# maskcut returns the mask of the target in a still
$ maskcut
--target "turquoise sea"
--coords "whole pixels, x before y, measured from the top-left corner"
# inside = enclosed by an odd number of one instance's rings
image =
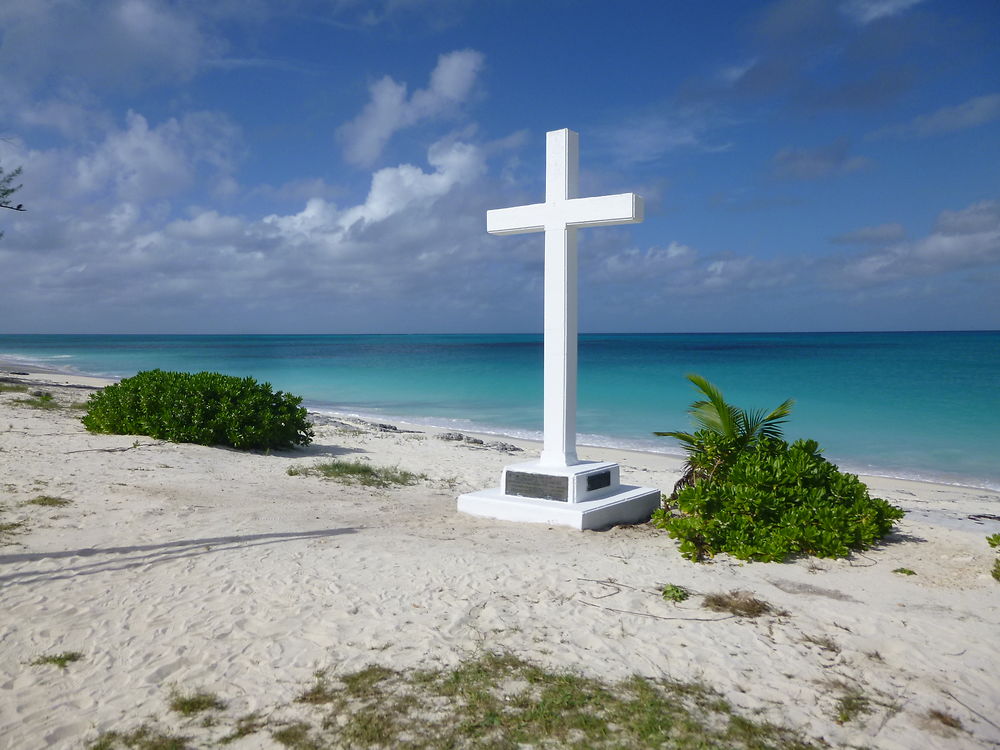
[[[688,429],[687,407],[696,395],[684,375],[695,371],[719,386],[728,400],[744,408],[771,408],[790,396],[797,400],[785,436],[818,439],[827,457],[851,471],[1000,489],[1000,332],[895,332],[881,333],[655,334],[581,335],[579,353],[579,442],[681,454],[675,442],[650,435],[655,430]],[[252,377],[304,397],[309,408],[540,439],[542,407],[542,344],[540,335],[396,335],[266,336],[0,335],[0,358],[80,373],[124,377],[144,369],[209,370]]]

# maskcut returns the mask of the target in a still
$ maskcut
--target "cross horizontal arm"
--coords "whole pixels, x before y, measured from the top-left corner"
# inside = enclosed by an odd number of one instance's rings
[[[546,229],[591,227],[643,222],[643,202],[641,197],[633,193],[573,199],[549,203],[541,203],[487,211],[487,232],[491,234],[504,235],[538,232]]]
[[[547,220],[551,222],[551,207],[546,204],[541,203],[487,211],[487,233],[501,235],[517,234],[543,231]]]
[[[643,202],[641,197],[633,193],[620,194],[567,200],[562,204],[565,223],[567,227],[589,227],[643,222]]]

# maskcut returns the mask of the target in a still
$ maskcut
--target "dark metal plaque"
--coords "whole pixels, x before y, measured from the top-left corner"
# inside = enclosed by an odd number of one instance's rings
[[[505,475],[505,494],[526,497],[537,498],[560,501],[568,501],[568,477],[522,472],[507,471]]]
[[[611,486],[611,471],[604,471],[587,476],[587,492],[592,491]]]

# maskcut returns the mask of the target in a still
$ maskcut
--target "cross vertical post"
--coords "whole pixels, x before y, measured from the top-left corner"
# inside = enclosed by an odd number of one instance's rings
[[[571,466],[578,462],[576,447],[577,371],[578,361],[578,268],[577,229],[562,223],[546,224],[544,235],[544,377],[543,420],[544,438],[540,461],[543,466]],[[579,138],[577,133],[569,130],[556,130],[546,134],[546,205],[555,206],[578,197]]]
[[[544,232],[544,441],[539,464],[551,467],[570,467],[579,463],[576,448],[578,301],[577,228],[635,223],[643,221],[643,203],[641,197],[633,193],[585,198],[579,198],[579,138],[576,132],[564,129],[548,132],[546,138],[546,183],[544,203],[487,211],[487,231],[498,235]]]

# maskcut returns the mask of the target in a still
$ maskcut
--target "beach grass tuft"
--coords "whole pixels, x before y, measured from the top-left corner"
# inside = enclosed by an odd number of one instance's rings
[[[236,725],[230,733],[219,740],[219,744],[226,745],[244,737],[256,733],[267,726],[267,721],[257,712],[253,712],[237,719]]]
[[[741,617],[754,618],[769,614],[788,615],[785,611],[775,609],[772,605],[755,597],[751,592],[735,590],[725,593],[715,593],[706,595],[703,600],[702,606],[713,611],[729,613]]]
[[[312,738],[309,724],[302,722],[295,722],[284,726],[271,732],[273,739],[291,750],[320,750],[323,746]]]
[[[61,507],[71,504],[72,501],[60,497],[44,495],[40,495],[30,500],[28,500],[26,504],[36,505],[46,507]]]
[[[830,636],[816,636],[804,635],[801,641],[817,646],[822,650],[832,653],[839,653],[841,649],[836,642]]]
[[[870,701],[863,691],[858,688],[841,683],[842,693],[836,703],[835,721],[840,724],[846,724],[872,711]]]
[[[176,735],[161,731],[148,725],[144,724],[134,730],[126,733],[114,731],[104,732],[93,742],[87,746],[87,750],[118,750],[123,747],[132,750],[187,750],[191,747],[189,743],[191,738],[187,736]]]
[[[75,651],[61,652],[63,653],[41,656],[29,663],[33,666],[46,665],[54,665],[66,670],[68,664],[81,660],[84,656],[83,653]]]
[[[16,392],[20,393],[27,392],[28,388],[24,385],[12,384],[0,382],[0,393],[7,392]]]
[[[0,543],[7,543],[10,537],[17,533],[19,533],[27,530],[27,523],[24,521],[20,521],[16,522],[0,522]]]
[[[991,573],[992,577],[1000,583],[1000,557],[994,563]]]
[[[275,742],[292,750],[343,747],[455,748],[466,747],[710,748],[804,750],[821,747],[798,731],[740,715],[715,689],[705,683],[686,683],[635,676],[613,683],[568,671],[552,670],[531,664],[507,652],[487,652],[447,669],[396,671],[376,664],[338,677],[317,671],[316,684],[298,696],[295,717],[266,719],[255,713],[236,719],[232,732],[212,744],[226,744],[265,729]],[[106,733],[98,750],[185,746],[140,744],[144,737],[158,737],[146,725],[132,734]],[[226,723],[225,713],[218,716],[218,726]],[[161,735],[172,742],[174,735]]]
[[[61,404],[57,401],[51,393],[44,391],[37,391],[31,393],[32,398],[14,399],[15,403],[38,409],[48,410],[61,408]]]
[[[893,570],[892,572],[898,574],[902,575],[911,576],[916,575],[916,572],[911,569],[904,567],[900,567]]]
[[[214,694],[204,691],[200,691],[184,694],[174,690],[171,694],[169,705],[169,709],[185,716],[190,716],[207,710],[223,710],[226,704]]]
[[[324,671],[320,671],[315,674],[316,682],[309,688],[296,698],[296,702],[316,705],[334,702],[339,699],[340,693],[339,689],[332,688]]]
[[[357,483],[366,486],[385,488],[395,485],[407,486],[415,484],[419,481],[427,479],[426,475],[411,472],[393,467],[378,467],[362,461],[332,460],[308,467],[290,467],[286,472],[291,476],[320,476],[324,478]]]
[[[960,719],[949,713],[938,709],[933,709],[928,712],[928,717],[932,720],[950,728],[959,730],[963,729],[963,725]]]

